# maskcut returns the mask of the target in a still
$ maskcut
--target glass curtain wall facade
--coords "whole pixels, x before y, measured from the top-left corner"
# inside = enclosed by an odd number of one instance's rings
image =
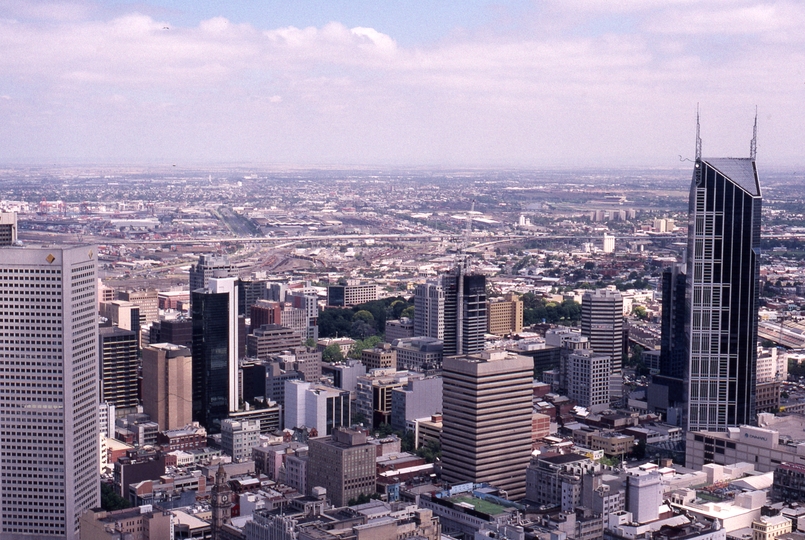
[[[755,394],[761,200],[761,192],[754,158],[721,158],[717,159],[697,159],[690,194],[686,302],[688,317],[686,332],[689,353],[688,386],[688,430],[726,431],[727,427],[753,423],[755,418]]]
[[[227,418],[229,410],[229,297],[228,293],[214,293],[195,291],[192,294],[192,303],[193,339],[192,343],[193,385],[193,420],[201,423],[209,433],[219,433],[222,419]]]

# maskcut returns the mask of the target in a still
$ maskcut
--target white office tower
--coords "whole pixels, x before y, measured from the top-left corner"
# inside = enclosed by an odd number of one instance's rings
[[[589,338],[591,348],[598,354],[610,355],[612,362],[611,367],[613,373],[620,373],[622,368],[623,338],[623,300],[620,292],[616,290],[599,289],[585,292],[582,297],[581,314],[581,333]]]
[[[633,521],[640,524],[656,521],[659,517],[659,510],[663,502],[663,488],[661,484],[660,474],[656,471],[631,470],[627,476],[627,495],[626,510],[632,514]]]
[[[445,311],[445,295],[444,290],[441,284],[436,282],[430,282],[418,285],[415,290],[414,302],[415,306],[414,325],[414,336],[419,337],[432,337],[436,339],[444,339]]]
[[[0,248],[0,419],[0,540],[37,539],[78,539],[79,517],[84,511],[100,505],[99,479],[99,347],[96,304],[96,248],[91,245],[66,248]]]
[[[609,235],[605,233],[603,240],[603,253],[614,253],[615,249],[615,236]]]
[[[578,349],[568,355],[568,397],[576,401],[578,405],[590,409],[595,412],[606,409],[609,405],[610,397],[610,369],[611,361],[608,355],[598,354],[590,349]]]

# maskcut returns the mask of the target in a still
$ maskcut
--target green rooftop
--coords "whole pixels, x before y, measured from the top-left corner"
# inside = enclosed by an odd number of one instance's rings
[[[465,503],[473,506],[476,511],[491,515],[496,515],[507,512],[507,508],[499,504],[474,497],[470,495],[457,495],[447,499],[451,502],[456,503]]]

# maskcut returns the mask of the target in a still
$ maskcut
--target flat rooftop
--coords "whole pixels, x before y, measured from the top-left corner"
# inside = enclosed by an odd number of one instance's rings
[[[459,504],[461,503],[473,506],[476,511],[491,515],[496,515],[504,513],[509,510],[505,507],[495,503],[474,497],[470,495],[457,495],[446,499],[455,504]]]

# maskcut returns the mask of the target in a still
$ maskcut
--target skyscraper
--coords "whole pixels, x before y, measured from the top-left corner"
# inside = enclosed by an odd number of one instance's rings
[[[580,406],[592,409],[595,413],[608,407],[610,400],[610,365],[611,361],[609,355],[599,354],[590,349],[578,349],[568,354],[568,378],[569,382],[568,397],[576,402]]]
[[[6,246],[15,244],[17,240],[17,216],[15,212],[4,213],[6,212],[0,212],[0,246]]]
[[[229,277],[233,275],[234,267],[230,262],[227,255],[208,255],[204,254],[199,256],[199,260],[197,264],[190,267],[189,276],[189,283],[191,294],[191,304],[192,302],[192,292],[198,289],[207,288],[212,277]]]
[[[459,265],[449,273],[439,276],[437,281],[418,286],[415,292],[414,334],[418,337],[431,337],[444,340],[444,356],[452,355],[471,354],[483,350],[487,323],[486,276],[479,274],[467,274],[463,265]]]
[[[687,322],[687,313],[685,307],[686,279],[685,267],[680,264],[664,270],[662,277],[662,322],[661,345],[659,364],[659,373],[653,376],[647,393],[649,409],[664,415],[666,422],[681,426],[686,413],[687,396],[685,390],[685,379],[688,366],[687,345],[685,326]]]
[[[0,248],[0,417],[0,464],[0,539],[24,538],[77,539],[80,513],[101,503],[97,473],[100,465],[98,440],[99,366],[99,348],[96,303],[97,278],[94,246],[78,246],[67,248]]]
[[[151,419],[158,423],[161,430],[179,429],[192,422],[192,361],[190,349],[170,343],[154,343],[142,350],[143,411],[150,415]]]
[[[420,337],[430,337],[441,340],[444,336],[444,291],[439,281],[434,282],[430,281],[426,283],[417,285],[415,290],[414,303],[415,307],[414,318],[414,335]]]
[[[686,300],[689,361],[688,374],[688,430],[724,431],[729,426],[754,423],[755,418],[755,384],[756,380],[758,292],[760,249],[761,193],[755,162],[755,136],[752,140],[749,158],[702,158],[697,124],[697,145],[695,166],[690,190]]]
[[[136,412],[136,408],[139,403],[137,334],[130,330],[112,326],[113,327],[101,327],[99,331],[101,341],[102,401],[114,405],[121,415]]]
[[[623,301],[620,292],[616,290],[599,289],[592,291],[585,292],[582,297],[581,316],[581,330],[583,335],[589,338],[590,346],[596,354],[607,355],[612,359],[611,368],[612,373],[620,373],[622,368],[623,340]]]
[[[479,354],[460,357],[445,357],[443,364],[443,395],[442,478],[449,482],[487,482],[506,491],[511,499],[516,500],[525,497],[525,476],[531,453],[533,359],[504,351],[486,351]]]
[[[238,388],[238,354],[239,344],[238,333],[237,290],[234,278],[210,278],[208,288],[192,291],[193,335],[192,349],[193,377],[193,420],[199,422],[211,433],[220,433],[220,423],[230,412],[238,410],[239,401]]]

